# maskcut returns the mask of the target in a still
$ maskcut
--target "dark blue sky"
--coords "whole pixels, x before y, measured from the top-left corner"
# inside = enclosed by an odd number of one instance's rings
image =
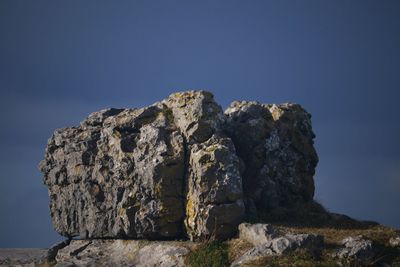
[[[0,168],[0,247],[46,247],[61,238],[51,228],[47,192],[36,164],[42,159],[47,140],[56,128],[75,125],[91,112],[107,107],[140,107],[165,98],[174,91],[190,89],[207,89],[213,91],[218,102],[225,108],[233,100],[255,100],[266,103],[296,102],[302,104],[313,116],[313,124],[316,135],[316,146],[320,159],[315,178],[317,199],[331,211],[344,213],[359,219],[375,220],[385,224],[400,227],[400,114],[398,105],[400,98],[400,1],[330,1],[326,0],[288,1],[233,1],[34,1],[4,0],[0,2]]]

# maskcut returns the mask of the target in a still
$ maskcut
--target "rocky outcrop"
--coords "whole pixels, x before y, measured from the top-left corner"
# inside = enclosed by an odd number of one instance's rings
[[[93,113],[78,126],[57,130],[49,140],[44,159],[39,166],[44,175],[44,182],[49,188],[51,216],[55,230],[67,237],[79,236],[83,238],[130,238],[167,239],[188,237],[192,240],[201,240],[209,238],[226,239],[234,234],[245,213],[255,216],[298,203],[312,201],[314,191],[313,174],[318,159],[313,146],[313,136],[309,114],[298,105],[291,104],[275,105],[266,105],[253,102],[234,102],[224,113],[219,105],[215,102],[211,93],[204,91],[191,91],[173,94],[166,99],[144,108],[136,109],[108,109]]]

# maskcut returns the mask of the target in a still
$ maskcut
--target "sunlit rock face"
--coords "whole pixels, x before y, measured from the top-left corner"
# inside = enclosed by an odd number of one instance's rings
[[[311,201],[314,193],[313,174],[318,159],[313,147],[310,117],[299,105],[286,104],[280,105],[265,105],[254,102],[235,102],[223,113],[222,109],[214,100],[212,94],[206,91],[190,91],[173,94],[166,99],[144,108],[136,109],[108,109],[93,113],[78,126],[57,130],[49,140],[44,159],[39,166],[44,175],[44,182],[49,188],[51,216],[55,230],[66,237],[79,236],[83,238],[129,238],[168,239],[188,237],[192,240],[201,240],[209,238],[225,239],[235,234],[238,224],[242,222],[246,213],[257,215],[261,210],[266,212],[299,201]]]

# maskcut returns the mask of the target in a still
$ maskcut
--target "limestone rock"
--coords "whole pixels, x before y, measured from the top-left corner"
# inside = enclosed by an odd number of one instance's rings
[[[256,102],[237,101],[232,103],[225,113],[227,120],[225,130],[232,139],[237,150],[237,154],[244,163],[244,169],[242,173],[242,181],[247,212],[254,216],[259,215],[257,211],[269,212],[275,209],[303,202],[312,201],[314,193],[314,186],[313,177],[318,158],[313,146],[314,134],[311,127],[310,115],[298,104],[267,105]]]
[[[204,239],[211,237],[222,239],[231,236],[242,219],[244,212],[244,204],[242,198],[242,183],[239,171],[239,160],[236,155],[235,148],[231,140],[222,134],[221,126],[225,122],[221,107],[214,102],[212,94],[207,92],[186,92],[172,94],[165,102],[172,110],[175,122],[183,134],[187,144],[187,154],[188,158],[186,174],[187,191],[186,202],[186,217],[185,222],[187,233],[191,240]]]
[[[365,263],[372,259],[376,254],[376,249],[373,244],[371,240],[364,239],[362,236],[356,236],[354,237],[348,237],[342,240],[343,248],[334,253],[333,257],[344,258],[353,258],[360,261]]]
[[[270,241],[279,235],[280,235],[279,231],[276,228],[269,224],[260,224],[262,223],[255,224],[245,223],[241,223],[239,226],[239,238],[248,242],[256,246],[261,245]]]
[[[227,238],[232,233],[232,229],[236,227],[240,222],[244,213],[244,206],[242,198],[241,178],[239,172],[239,162],[233,145],[230,139],[214,135],[204,143],[191,146],[190,166],[188,181],[188,190],[186,210],[186,218],[185,222],[191,239],[199,239],[211,236],[218,238]]]
[[[204,91],[191,91],[171,95],[168,99],[140,109],[109,109],[93,113],[77,127],[58,129],[49,140],[44,160],[40,163],[40,168],[44,175],[44,182],[49,188],[51,214],[54,228],[61,234],[68,237],[77,236],[84,238],[108,238],[123,237],[156,239],[175,238],[187,235],[192,239],[202,239],[213,235],[219,238],[226,238],[235,232],[244,212],[239,164],[234,147],[230,139],[222,135],[220,127],[224,120],[222,109],[214,102],[212,94]]]
[[[57,263],[56,266],[134,266],[141,267],[152,266],[163,267],[184,266],[184,256],[189,253],[191,244],[182,242],[172,242],[164,241],[158,242],[156,241],[150,242],[134,240],[97,240],[72,240],[69,245],[58,251],[56,259]]]
[[[232,263],[231,267],[236,267],[240,266],[245,265],[251,262],[259,259],[263,257],[270,256],[282,255],[300,248],[305,249],[309,251],[314,254],[319,253],[322,248],[324,244],[324,240],[322,236],[315,234],[292,234],[288,233],[283,235],[278,236],[262,244],[255,246],[249,250],[244,254]]]
[[[253,102],[234,102],[224,114],[220,106],[215,102],[211,93],[204,91],[189,91],[172,94],[166,99],[144,108],[132,109],[106,109],[91,114],[77,126],[56,130],[48,142],[44,160],[39,164],[44,176],[44,182],[49,188],[50,208],[53,225],[57,232],[67,237],[96,238],[125,238],[168,239],[189,237],[192,241],[211,238],[224,239],[234,235],[246,212],[254,214],[264,213],[297,203],[311,201],[314,193],[313,174],[318,159],[313,146],[313,134],[311,128],[310,115],[296,104],[266,105]]]
[[[205,91],[190,91],[186,92],[173,93],[169,98],[162,102],[171,108],[173,117],[176,125],[179,128],[190,144],[203,142],[207,140],[216,132],[220,130],[221,125],[225,120],[222,109],[214,100],[212,93]]]

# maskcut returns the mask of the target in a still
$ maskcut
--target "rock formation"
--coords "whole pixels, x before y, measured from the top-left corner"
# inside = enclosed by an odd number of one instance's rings
[[[173,94],[166,99],[144,108],[136,109],[108,109],[93,113],[78,126],[57,130],[49,140],[44,159],[39,166],[44,175],[44,182],[49,188],[51,216],[55,230],[66,237],[97,238],[127,238],[168,239],[188,237],[192,240],[201,240],[209,238],[225,239],[232,236],[246,215],[256,217],[278,209],[312,201],[314,192],[313,174],[318,158],[313,147],[314,135],[311,128],[310,115],[297,104],[267,105],[254,102],[235,102],[223,113],[222,108],[215,102],[211,93],[204,91],[190,91]]]

